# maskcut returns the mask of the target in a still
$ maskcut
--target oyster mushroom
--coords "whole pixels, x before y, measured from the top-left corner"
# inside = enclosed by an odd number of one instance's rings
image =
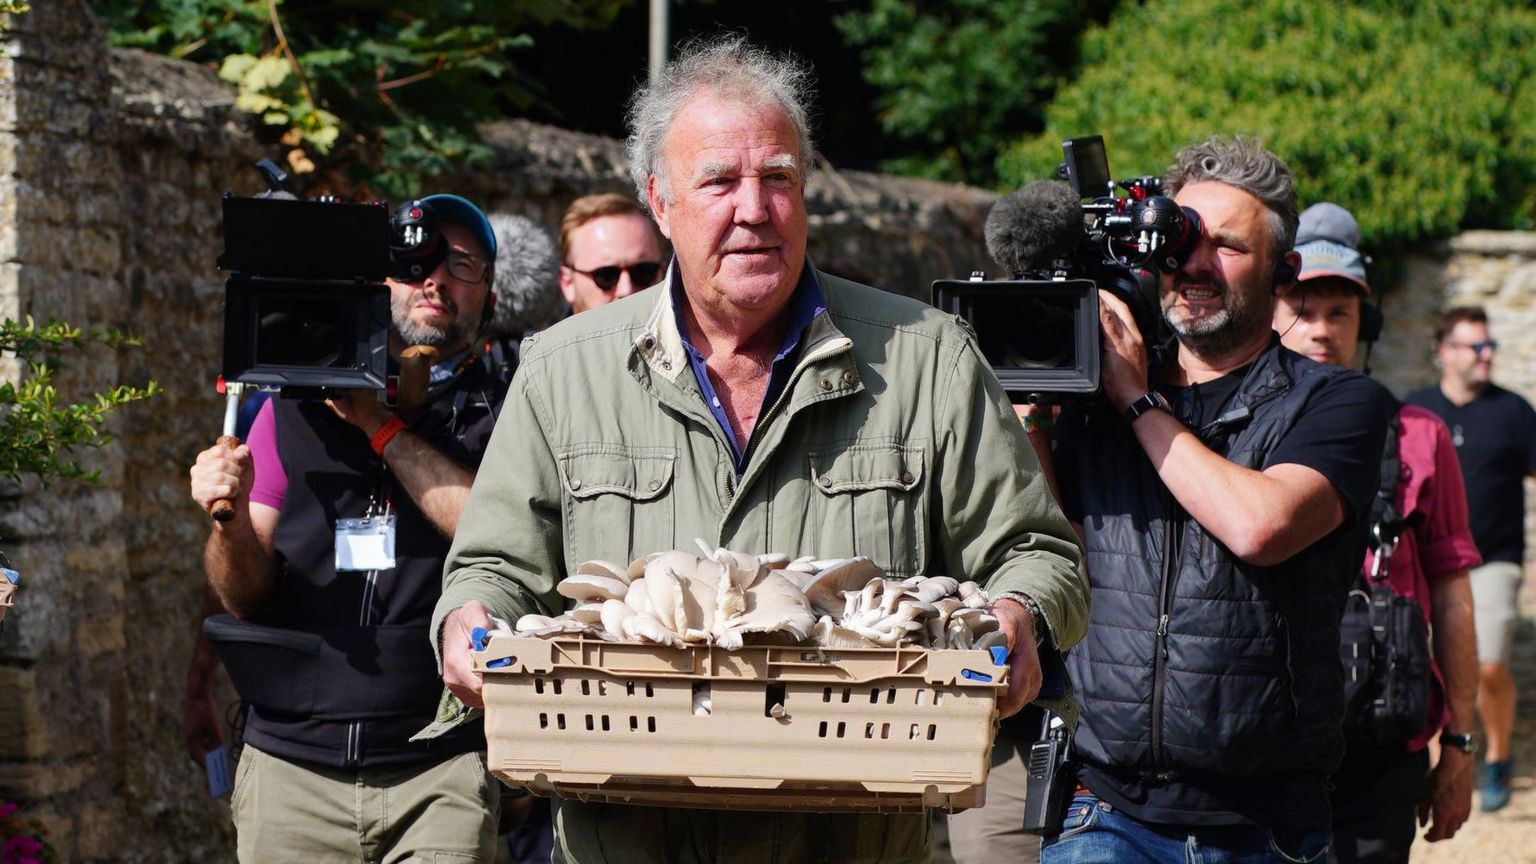
[[[968,608],[983,608],[988,605],[989,601],[985,592],[977,582],[968,581],[959,584],[957,590],[958,595]]]
[[[625,602],[618,600],[605,600],[600,608],[600,620],[605,632],[619,638],[623,638],[624,632],[624,621],[638,613]]]
[[[601,610],[606,603],[621,602],[609,599],[599,602],[590,602],[580,604],[567,612],[563,616],[587,625],[597,625],[601,623]]]
[[[824,615],[816,622],[811,635],[817,645],[824,648],[858,648],[881,647],[878,643],[865,637],[856,631],[835,623],[831,616]]]
[[[777,571],[768,571],[748,586],[744,594],[745,608],[740,615],[730,620],[728,629],[714,634],[723,645],[728,639],[735,641],[726,634],[766,633],[781,631],[793,634],[797,640],[805,640],[816,623],[815,616],[804,594]]]
[[[954,578],[941,576],[923,579],[906,589],[921,601],[927,603],[931,603],[941,598],[955,594],[959,587],[959,583]]]
[[[579,603],[600,602],[607,599],[620,599],[624,597],[628,588],[626,582],[609,575],[575,574],[566,577],[556,585],[556,592]]]
[[[862,590],[873,580],[884,576],[884,572],[868,558],[862,557],[842,560],[834,565],[820,571],[816,577],[804,586],[804,592],[813,607],[824,614],[835,615],[843,609],[842,591]]]
[[[610,562],[599,560],[589,560],[578,565],[575,571],[575,575],[589,575],[606,576],[627,584],[633,579],[627,568]]]

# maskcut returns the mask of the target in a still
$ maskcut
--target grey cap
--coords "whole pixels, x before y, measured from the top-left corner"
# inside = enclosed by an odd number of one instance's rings
[[[1311,206],[1301,213],[1295,248],[1302,258],[1298,281],[1328,277],[1342,278],[1358,285],[1367,295],[1371,292],[1366,277],[1365,258],[1359,250],[1360,232],[1358,223],[1349,211],[1337,204],[1323,202]]]

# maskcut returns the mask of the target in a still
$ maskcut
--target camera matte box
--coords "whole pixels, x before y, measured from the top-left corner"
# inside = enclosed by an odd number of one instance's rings
[[[1052,394],[1090,394],[1098,391],[1100,379],[1098,286],[1091,279],[1014,281],[942,280],[932,283],[932,306],[965,319],[977,334],[977,342],[1007,394],[1020,401]]]

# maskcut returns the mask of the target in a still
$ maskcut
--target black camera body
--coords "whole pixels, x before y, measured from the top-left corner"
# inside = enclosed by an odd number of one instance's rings
[[[1178,268],[1195,246],[1202,230],[1199,215],[1163,196],[1160,178],[1142,177],[1112,183],[1100,135],[1063,142],[1064,162],[1057,171],[1066,184],[1039,180],[997,203],[987,219],[986,236],[989,252],[1013,277],[1008,280],[987,280],[980,272],[965,280],[942,280],[932,283],[932,305],[966,319],[975,331],[981,350],[1008,394],[1017,402],[1047,402],[1097,393],[1100,385],[1099,289],[1107,290],[1128,304],[1156,365],[1174,341],[1160,314],[1157,275]]]
[[[217,266],[231,272],[225,285],[223,379],[283,391],[288,396],[332,389],[385,390],[390,373],[389,338],[391,330],[390,290],[384,280],[395,271],[390,256],[390,213],[385,204],[354,204],[275,197],[244,198],[226,195],[223,201],[224,249]]]

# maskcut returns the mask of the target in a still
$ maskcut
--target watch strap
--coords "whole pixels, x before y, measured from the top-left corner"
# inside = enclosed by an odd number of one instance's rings
[[[1171,415],[1173,411],[1167,399],[1158,391],[1152,390],[1135,400],[1126,408],[1125,415],[1128,423],[1132,423],[1148,411],[1155,409],[1166,411]]]

